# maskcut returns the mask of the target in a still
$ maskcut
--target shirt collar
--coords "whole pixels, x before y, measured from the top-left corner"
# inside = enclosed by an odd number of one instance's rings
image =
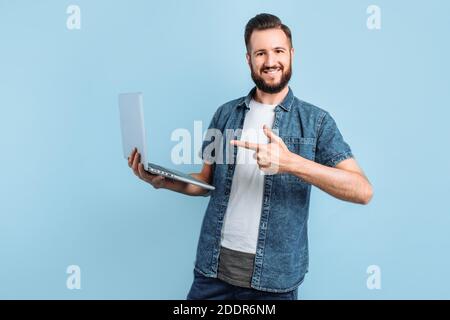
[[[289,86],[288,88],[289,88],[288,92],[286,96],[280,104],[277,104],[283,109],[289,112],[293,103],[294,99],[294,95],[292,90]],[[251,89],[251,90],[248,94],[238,105],[239,106],[245,106],[248,110],[250,102],[254,95],[256,91],[256,87],[255,87]]]

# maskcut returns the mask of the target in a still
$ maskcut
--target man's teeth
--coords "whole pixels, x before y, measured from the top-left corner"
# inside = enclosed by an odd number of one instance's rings
[[[266,70],[265,73],[273,74],[274,73],[279,71],[281,69],[269,69],[271,70]]]

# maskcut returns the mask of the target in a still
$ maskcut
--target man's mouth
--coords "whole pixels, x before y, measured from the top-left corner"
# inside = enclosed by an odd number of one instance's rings
[[[262,72],[264,73],[272,76],[276,74],[281,71],[281,68],[268,68],[270,69],[266,69]]]

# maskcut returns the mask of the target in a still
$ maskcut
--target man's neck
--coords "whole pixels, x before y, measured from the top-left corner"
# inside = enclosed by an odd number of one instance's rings
[[[278,93],[272,94],[264,92],[257,88],[254,96],[253,99],[258,102],[264,104],[273,105],[277,105],[282,102],[288,93],[289,91],[289,87],[287,86]]]

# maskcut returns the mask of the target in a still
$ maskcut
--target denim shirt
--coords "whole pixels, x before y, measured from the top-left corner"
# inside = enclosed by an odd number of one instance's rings
[[[302,283],[309,264],[307,227],[311,185],[294,175],[282,173],[283,174],[265,175],[264,180],[263,200],[251,287],[258,290],[273,292],[287,292],[295,289]],[[289,92],[282,102],[275,107],[275,117],[272,129],[280,136],[290,151],[303,157],[326,166],[334,166],[341,161],[353,156],[350,147],[344,140],[333,119],[328,112],[296,98],[289,87]],[[219,152],[224,153],[230,139],[240,139],[239,130],[238,134],[224,142],[225,136],[221,139],[205,136],[202,147],[202,155],[205,162],[212,164],[214,191],[209,192],[210,198],[203,220],[196,255],[195,270],[208,277],[217,277],[218,261],[220,250],[222,228],[232,185],[237,148],[231,146],[230,161],[217,161]],[[209,129],[224,133],[227,129],[242,129],[246,113],[249,109],[249,104],[256,90],[254,87],[247,96],[225,103],[216,111],[210,124]],[[214,147],[210,157],[205,156],[205,149]]]

